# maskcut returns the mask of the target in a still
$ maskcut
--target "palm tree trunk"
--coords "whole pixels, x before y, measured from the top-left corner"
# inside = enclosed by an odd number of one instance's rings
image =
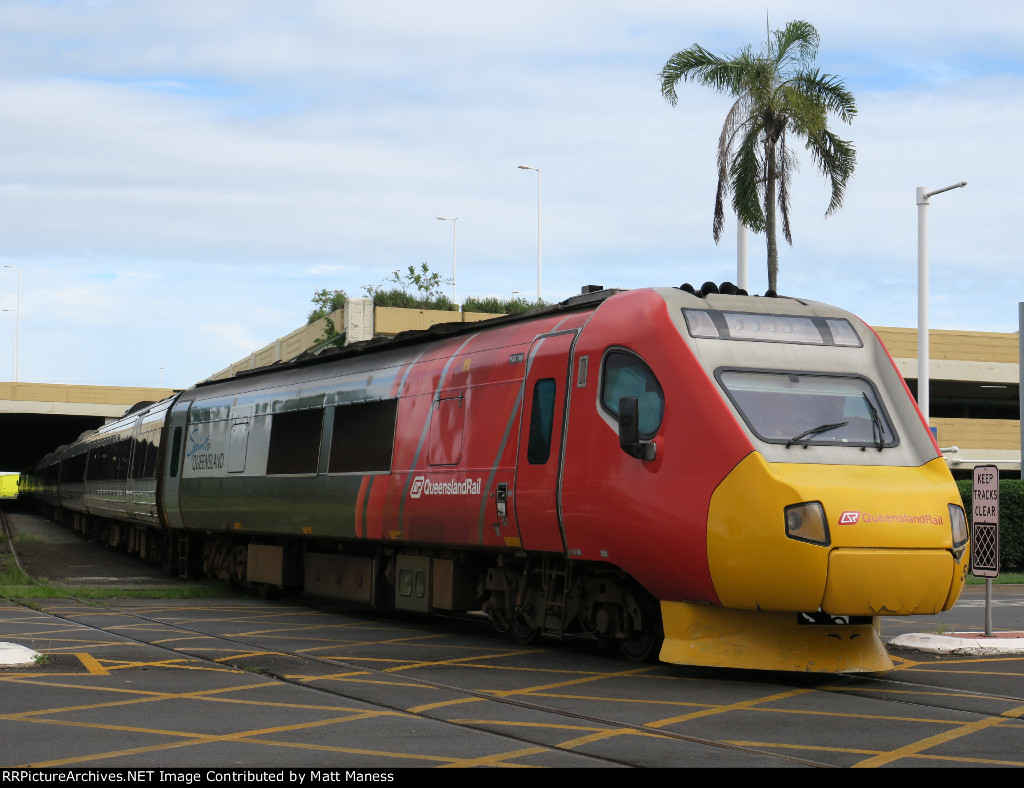
[[[766,152],[766,173],[765,206],[768,279],[768,289],[777,292],[778,257],[776,223],[776,187],[775,146],[770,134],[765,144]]]

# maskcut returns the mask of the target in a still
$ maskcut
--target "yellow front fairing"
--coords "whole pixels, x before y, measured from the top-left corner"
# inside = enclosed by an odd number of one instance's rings
[[[756,451],[743,459],[713,493],[708,516],[707,548],[710,571],[721,604],[728,608],[780,611],[823,611],[836,615],[906,615],[937,612],[951,608],[960,594],[969,562],[968,551],[953,551],[948,504],[961,505],[960,495],[941,457],[919,467],[817,465],[801,463],[769,463]],[[830,537],[828,546],[794,539],[786,536],[784,508],[808,501],[819,501],[825,512]]]

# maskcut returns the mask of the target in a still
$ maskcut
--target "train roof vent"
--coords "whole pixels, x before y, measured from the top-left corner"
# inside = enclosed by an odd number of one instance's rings
[[[588,286],[582,289],[585,291],[579,295],[571,297],[559,303],[559,306],[566,307],[572,307],[584,305],[591,303],[597,303],[622,291],[618,289],[606,289],[596,286]],[[587,287],[595,287],[598,288],[588,292]]]
[[[713,282],[709,281],[703,284],[699,290],[689,283],[682,284],[679,288],[683,291],[701,298],[714,294],[747,296],[750,294],[745,290],[732,283],[727,281],[717,285]],[[764,297],[776,298],[779,297],[775,291],[770,289],[763,293]]]
[[[141,401],[136,403],[129,408],[125,411],[124,416],[130,415],[143,409],[155,404],[155,401]]]
[[[581,290],[581,295],[584,295],[600,291],[604,289],[602,285],[584,285]]]

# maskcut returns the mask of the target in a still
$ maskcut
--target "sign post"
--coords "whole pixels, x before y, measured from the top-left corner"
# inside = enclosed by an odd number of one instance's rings
[[[999,575],[999,474],[996,465],[979,465],[974,467],[972,493],[971,573],[976,577],[986,578],[986,599],[985,632],[986,637],[992,637],[992,618],[991,611],[992,579]]]

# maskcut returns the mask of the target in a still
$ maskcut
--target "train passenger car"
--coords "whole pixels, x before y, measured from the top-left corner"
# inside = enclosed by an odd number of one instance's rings
[[[135,490],[153,491],[157,517],[130,506],[142,421],[131,415],[62,454],[88,457],[84,473],[63,483],[84,485],[87,506],[101,497],[89,484],[89,464],[129,437],[127,466],[117,468],[123,495],[108,494],[97,516],[150,532],[149,545],[163,545],[163,561],[180,571],[303,591],[385,610],[481,610],[518,640],[580,632],[616,642],[628,657],[686,664],[836,672],[886,670],[892,666],[878,635],[878,616],[938,613],[956,603],[968,568],[966,521],[952,477],[891,359],[872,329],[847,312],[812,301],[721,292],[707,286],[590,293],[523,316],[444,326],[199,385],[152,409],[148,423],[159,455],[153,478],[137,479]]]

